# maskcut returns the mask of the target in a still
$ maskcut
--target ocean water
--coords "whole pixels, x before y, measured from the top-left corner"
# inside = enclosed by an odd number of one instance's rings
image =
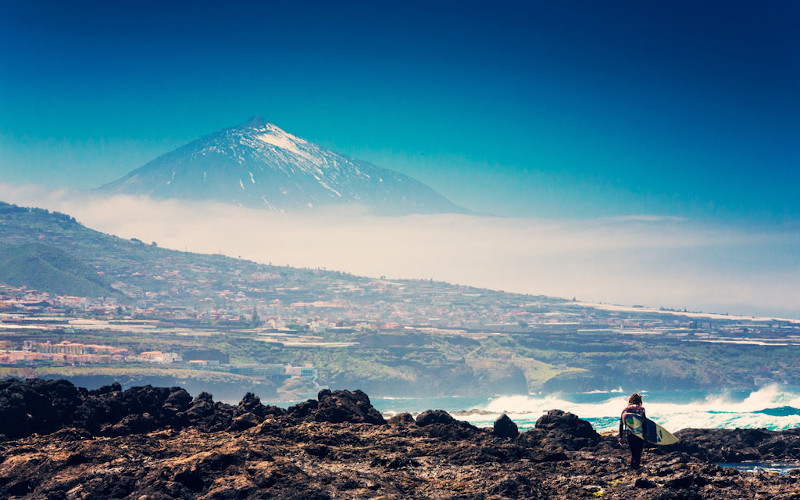
[[[782,430],[800,426],[800,388],[774,385],[748,391],[662,391],[642,392],[647,416],[672,432],[687,428],[763,428],[771,430]],[[570,412],[591,423],[598,432],[617,430],[620,412],[626,405],[629,394],[620,388],[612,391],[595,391],[587,393],[564,393],[534,394],[480,398],[470,397],[420,398],[372,398],[373,405],[388,417],[399,412],[417,413],[429,409],[442,409],[479,427],[491,427],[499,416],[506,413],[523,431],[532,428],[539,417],[550,409],[559,409]]]
[[[796,469],[800,468],[800,464],[784,462],[738,462],[736,463],[719,463],[720,467],[732,468],[740,471],[749,472],[762,472],[771,473],[786,474]]]

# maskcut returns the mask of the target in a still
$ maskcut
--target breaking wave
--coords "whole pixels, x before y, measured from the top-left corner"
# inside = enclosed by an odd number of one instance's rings
[[[644,404],[648,417],[673,432],[687,428],[764,428],[772,430],[782,430],[800,426],[800,391],[773,385],[751,391],[710,392],[706,391],[652,391],[646,394]],[[573,413],[590,422],[599,432],[616,430],[620,412],[627,404],[627,395],[614,391],[593,393],[505,396],[492,399],[485,405],[458,416],[480,427],[489,427],[502,413],[506,413],[523,430],[533,427],[536,421],[542,414],[551,409],[559,409]]]

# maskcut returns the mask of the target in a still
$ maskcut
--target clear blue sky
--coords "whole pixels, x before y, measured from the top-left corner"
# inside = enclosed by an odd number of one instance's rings
[[[653,214],[731,221],[796,222],[800,216],[800,3],[796,1],[599,1],[444,2],[156,1],[51,1],[0,2],[0,183],[86,188],[99,186],[196,137],[242,122],[256,113],[292,133],[322,145],[412,175],[469,209],[504,215],[539,217],[582,217]]]

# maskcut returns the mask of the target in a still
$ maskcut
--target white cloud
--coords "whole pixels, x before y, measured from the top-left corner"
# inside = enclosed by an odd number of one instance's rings
[[[103,198],[90,194],[0,185],[0,200],[66,212],[93,229],[125,237],[157,242],[162,247],[206,253],[220,253],[267,263],[348,271],[359,275],[433,279],[497,289],[624,304],[641,304],[717,312],[800,317],[800,265],[797,261],[800,235],[790,230],[758,230],[702,224],[674,217],[638,216],[592,220],[513,219],[456,215],[417,215],[393,218],[361,216],[342,210],[313,215],[283,214],[217,204],[159,201],[129,196]]]

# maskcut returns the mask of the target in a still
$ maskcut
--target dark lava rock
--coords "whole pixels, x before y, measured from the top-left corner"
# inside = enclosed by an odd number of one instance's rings
[[[536,428],[547,432],[554,431],[563,432],[575,437],[581,437],[595,440],[599,439],[599,435],[594,429],[589,422],[580,419],[574,414],[560,410],[551,410],[538,419],[535,425]]]
[[[722,468],[686,450],[711,456],[711,446],[730,447],[792,457],[799,431],[684,431],[684,449],[648,448],[641,473],[629,471],[626,462],[628,452],[613,446],[613,435],[598,439],[591,426],[573,415],[555,410],[540,418],[536,428],[513,439],[499,438],[492,430],[476,428],[441,411],[422,412],[419,427],[408,414],[396,417],[391,425],[365,425],[374,409],[361,391],[323,391],[318,398],[274,414],[253,395],[246,395],[236,407],[217,403],[205,392],[192,399],[181,389],[144,386],[125,390],[113,385],[92,392],[55,381],[1,381],[0,394],[10,404],[1,410],[30,429],[57,428],[51,435],[35,434],[0,442],[0,498],[18,497],[63,500],[70,498],[127,498],[154,500],[171,498],[240,499],[296,499],[435,498],[480,499],[511,498],[569,500],[577,498],[686,499],[733,500],[759,498],[796,500],[800,471],[784,475],[742,472]],[[61,413],[45,414],[47,408]]]
[[[386,422],[380,412],[372,406],[369,397],[362,391],[358,390],[352,391],[343,390],[331,391],[326,389],[319,392],[317,409],[313,412],[313,420],[320,422],[341,423],[345,422],[356,423],[367,423],[385,426]]]
[[[5,488],[6,493],[12,496],[22,496],[27,494],[33,490],[32,485],[30,481],[26,480],[23,480],[18,482],[12,483]]]
[[[409,413],[405,412],[394,416],[390,418],[387,422],[390,426],[399,427],[413,425],[416,423],[413,416]]]
[[[539,444],[548,449],[578,450],[595,446],[601,441],[601,437],[594,429],[589,422],[579,419],[576,415],[560,410],[551,410],[537,420],[535,427],[528,433],[542,433]]]
[[[14,379],[0,380],[0,433],[12,438],[24,437],[33,433],[50,433],[63,427],[65,422],[70,422],[75,411],[81,402],[81,395],[74,385],[65,380],[53,380],[31,379],[24,381]]]
[[[195,469],[186,469],[176,473],[173,479],[177,482],[183,485],[193,492],[196,493],[202,491],[205,485],[201,472]]]
[[[512,476],[507,476],[499,481],[489,490],[489,494],[493,495],[497,495],[503,498],[518,498],[543,500],[548,497],[541,491],[541,487],[532,483],[529,479],[521,475],[517,474]]]
[[[124,390],[116,383],[91,392],[64,381],[0,380],[0,429],[13,438],[0,441],[0,498],[133,498],[153,500],[171,498],[270,498],[281,499],[348,498],[548,498],[556,500],[591,497],[730,500],[761,497],[779,500],[796,499],[800,472],[783,475],[741,472],[720,468],[712,461],[745,456],[765,460],[791,460],[800,456],[800,429],[778,432],[762,430],[681,430],[681,446],[648,448],[640,475],[627,469],[627,451],[615,446],[614,436],[599,437],[589,423],[557,409],[542,416],[533,429],[512,439],[500,438],[513,423],[499,418],[494,430],[479,429],[440,410],[422,412],[416,421],[407,413],[390,419],[391,425],[364,425],[385,422],[362,391],[321,391],[319,397],[285,410],[263,405],[257,396],[248,393],[236,407],[217,402],[206,392],[192,399],[183,389],[145,386]]]
[[[321,445],[311,444],[304,448],[305,452],[313,456],[320,458],[325,458],[330,452],[330,448],[325,445]]]
[[[46,434],[65,429],[85,430],[93,435],[118,436],[150,432],[159,429],[172,428],[179,429],[190,425],[210,433],[230,427],[234,408],[221,403],[214,403],[210,394],[202,393],[193,399],[184,389],[177,387],[168,388],[151,386],[133,387],[123,391],[118,382],[93,391],[77,388],[67,380],[52,380],[30,379],[25,381],[9,379],[0,381],[0,433],[13,438],[28,436],[33,433]],[[264,414],[270,412],[270,408],[261,406]]]
[[[470,439],[484,432],[479,430],[468,422],[456,420],[448,412],[441,410],[427,410],[417,415],[416,421],[416,425],[409,429],[412,435],[419,436],[425,436],[443,441],[456,441]]]
[[[149,413],[143,414],[134,414],[128,415],[123,418],[118,423],[104,425],[100,430],[100,434],[107,436],[122,436],[132,434],[139,434],[149,432],[158,428],[158,422]]]
[[[537,461],[542,462],[560,462],[569,460],[569,457],[563,452],[552,452],[548,453],[545,453],[537,457],[536,456]]]
[[[488,444],[487,445],[466,447],[456,451],[448,456],[448,462],[460,465],[471,465],[489,463],[516,463],[522,458],[532,458],[530,450],[514,445],[501,445],[499,446]]]
[[[668,490],[664,490],[656,493],[652,496],[652,500],[701,500],[703,497],[696,492],[691,490],[681,491]]]
[[[177,413],[188,409],[192,401],[191,395],[183,389],[178,387],[172,387],[163,405],[163,409],[168,412]]]
[[[304,419],[309,416],[314,414],[314,413],[318,407],[318,401],[310,399],[306,401],[290,407],[287,409],[287,413],[291,418],[298,419]]]
[[[416,424],[421,427],[433,424],[453,424],[457,422],[450,414],[443,410],[426,410],[417,415]]]
[[[216,432],[229,428],[232,422],[233,416],[233,407],[219,402],[215,403],[211,394],[206,392],[202,392],[193,399],[189,408],[185,411],[180,413],[176,416],[182,425],[195,427],[204,432]]]
[[[634,485],[635,488],[647,489],[656,488],[658,485],[645,477],[640,477],[635,480]]]
[[[420,465],[418,461],[405,456],[395,456],[391,457],[376,457],[371,463],[371,467],[381,466],[390,469],[399,469],[407,467],[417,467]]]
[[[240,402],[234,409],[234,415],[237,417],[241,415],[249,413],[263,420],[263,418],[269,413],[269,408],[261,403],[260,398],[251,392],[247,392]]]
[[[235,431],[240,431],[245,430],[258,425],[263,421],[257,415],[247,412],[234,417],[228,430]]]
[[[507,438],[515,438],[519,435],[518,426],[505,414],[504,414],[494,422],[493,433],[495,436]]]
[[[706,460],[717,462],[735,462],[751,460],[800,460],[800,427],[779,432],[762,429],[685,429],[677,432],[676,436],[681,440],[670,448]]]
[[[697,474],[686,473],[684,474],[679,474],[672,477],[665,478],[665,487],[675,489],[684,489],[688,488],[694,484],[698,478]]]

